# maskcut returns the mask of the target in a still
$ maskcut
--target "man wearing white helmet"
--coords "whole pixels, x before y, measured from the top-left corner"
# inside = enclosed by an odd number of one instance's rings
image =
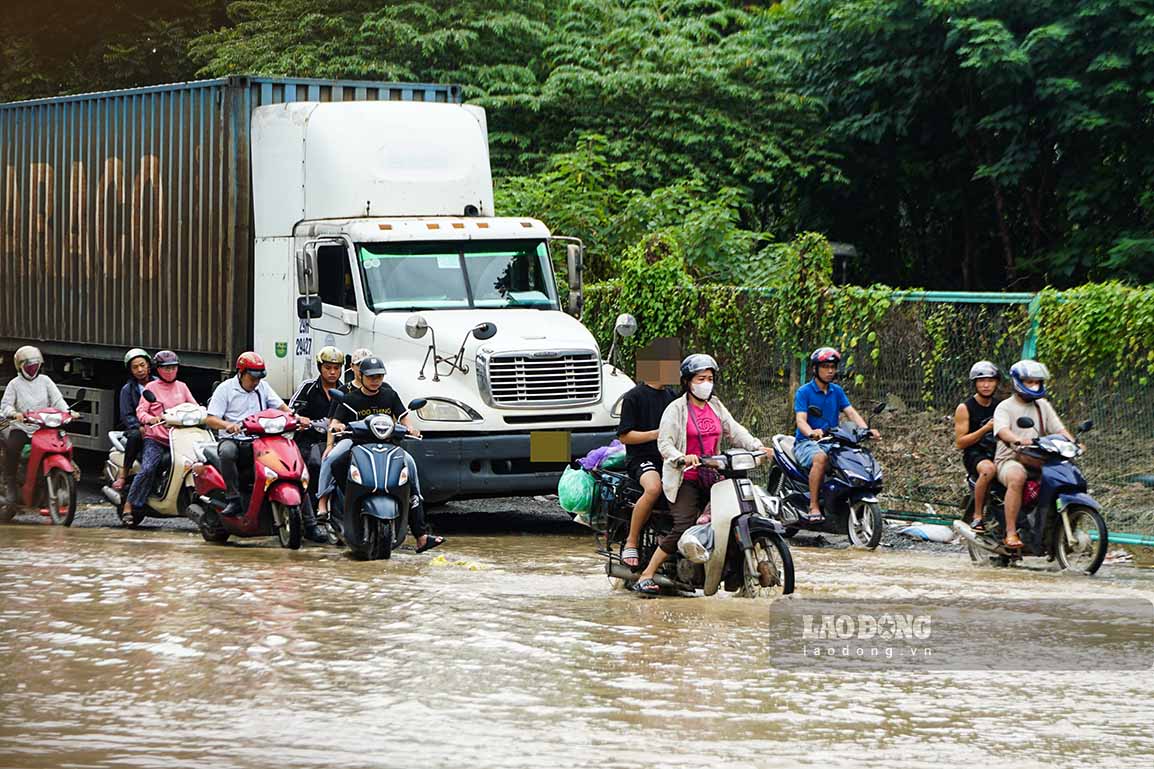
[[[25,412],[48,408],[67,410],[68,406],[58,388],[49,377],[40,373],[43,363],[43,356],[37,347],[23,346],[14,354],[14,363],[19,375],[9,381],[0,400],[0,418],[13,420],[6,443],[6,462],[5,471],[8,482],[8,501],[12,502],[17,499],[18,484],[16,475],[22,450],[30,441],[30,436],[37,428],[21,421]]]
[[[975,479],[974,494],[974,510],[971,526],[976,530],[982,530],[986,496],[989,487],[997,472],[994,456],[997,441],[994,433],[993,415],[999,402],[993,397],[1001,380],[1001,372],[995,364],[989,361],[979,361],[971,367],[969,378],[974,388],[974,394],[958,406],[955,412],[955,430],[956,446],[963,451],[963,462],[968,474]]]
[[[1043,435],[1060,434],[1075,443],[1074,437],[1067,430],[1046,397],[1045,381],[1050,377],[1047,367],[1036,361],[1024,358],[1011,366],[1010,373],[1014,396],[999,403],[994,413],[994,430],[999,442],[995,457],[998,479],[1006,488],[1004,503],[1006,531],[1004,543],[1009,548],[1021,548],[1023,544],[1017,532],[1017,518],[1020,511],[1026,482],[1031,470],[1036,472],[1040,465],[1036,460],[1016,453],[1018,448]],[[1020,427],[1017,420],[1022,417],[1029,417],[1035,423],[1031,428]]]
[[[345,375],[351,375],[351,379],[347,379],[344,388],[347,393],[353,393],[359,390],[362,384],[362,375],[360,369],[361,362],[365,359],[373,356],[373,352],[366,348],[359,348],[351,352],[349,370]]]

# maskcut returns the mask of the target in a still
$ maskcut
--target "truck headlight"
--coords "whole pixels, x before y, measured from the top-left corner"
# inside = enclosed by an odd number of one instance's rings
[[[455,400],[438,398],[429,398],[424,406],[416,412],[423,421],[438,422],[462,422],[481,421],[482,417],[467,405]]]

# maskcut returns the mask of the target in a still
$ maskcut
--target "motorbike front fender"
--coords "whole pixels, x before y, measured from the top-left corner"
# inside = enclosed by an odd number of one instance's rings
[[[383,495],[373,495],[363,498],[361,505],[361,511],[365,515],[384,520],[393,520],[399,517],[399,507],[397,503],[393,498]]]
[[[744,527],[748,529],[748,533],[751,540],[758,535],[772,533],[784,536],[785,528],[779,521],[761,516],[749,516],[742,521]]]
[[[1077,492],[1073,493],[1060,493],[1058,496],[1058,505],[1060,510],[1071,505],[1083,505],[1099,512],[1101,511],[1101,505],[1088,494],[1084,492]]]
[[[51,469],[59,469],[70,475],[74,472],[74,467],[72,461],[67,455],[61,454],[48,454],[44,459],[42,463],[42,473],[46,476]]]
[[[297,506],[301,505],[302,501],[301,489],[293,483],[281,482],[273,485],[268,494],[268,500],[287,506]]]

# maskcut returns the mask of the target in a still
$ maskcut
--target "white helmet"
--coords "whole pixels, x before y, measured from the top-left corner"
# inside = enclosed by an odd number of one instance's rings
[[[38,375],[43,364],[43,357],[39,349],[33,346],[23,346],[17,350],[14,356],[14,364],[21,377],[29,381],[34,380]]]
[[[971,367],[969,374],[969,380],[973,381],[977,379],[990,378],[1001,379],[1001,373],[998,367],[992,362],[983,360],[976,363]]]

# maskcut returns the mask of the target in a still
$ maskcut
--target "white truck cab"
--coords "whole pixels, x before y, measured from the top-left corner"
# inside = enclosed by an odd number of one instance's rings
[[[322,346],[335,345],[347,354],[364,346],[386,361],[387,381],[404,400],[427,399],[414,418],[426,439],[406,446],[418,461],[425,496],[434,501],[451,497],[539,493],[554,488],[563,461],[531,462],[535,432],[569,432],[571,454],[576,457],[615,438],[621,398],[634,382],[603,360],[591,332],[561,307],[550,254],[557,241],[537,219],[494,217],[484,110],[468,105],[401,102],[295,103],[257,108],[253,117],[252,144],[255,240],[254,344],[268,362],[271,384],[285,397],[300,381],[317,376],[313,355]],[[565,240],[575,307],[579,305],[581,252],[579,244]]]

